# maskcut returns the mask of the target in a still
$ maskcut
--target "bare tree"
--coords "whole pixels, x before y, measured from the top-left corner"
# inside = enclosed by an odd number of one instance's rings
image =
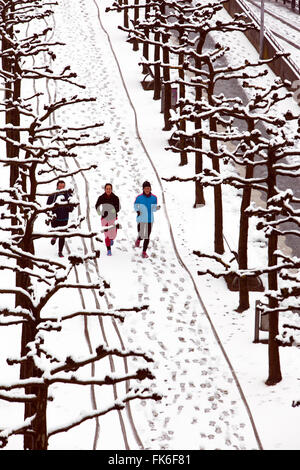
[[[20,98],[9,104],[19,117],[18,126],[10,122],[0,129],[0,138],[5,144],[14,146],[18,151],[18,159],[15,155],[0,159],[0,163],[12,168],[16,178],[13,183],[2,186],[0,204],[3,208],[1,231],[5,234],[0,240],[1,269],[15,274],[16,281],[15,286],[3,287],[0,291],[3,295],[8,294],[15,296],[15,308],[2,309],[2,315],[8,320],[1,323],[6,326],[22,324],[21,355],[8,363],[20,365],[20,379],[11,384],[8,392],[5,383],[0,389],[4,390],[0,398],[13,403],[17,402],[24,403],[25,414],[23,423],[16,428],[1,430],[0,437],[3,446],[7,444],[8,436],[23,433],[25,449],[46,449],[49,436],[61,431],[57,429],[51,431],[47,429],[46,416],[49,384],[64,381],[58,373],[74,371],[85,365],[99,360],[108,355],[127,356],[140,356],[150,361],[145,354],[137,352],[112,350],[101,345],[88,357],[83,360],[69,357],[63,359],[53,356],[44,343],[43,331],[51,332],[61,330],[54,317],[45,321],[44,311],[55,294],[63,289],[98,289],[101,296],[108,285],[102,277],[96,282],[90,283],[72,282],[68,280],[76,266],[97,258],[100,252],[88,253],[83,257],[73,253],[69,256],[67,266],[54,260],[48,259],[36,253],[35,240],[56,236],[93,238],[98,234],[91,231],[86,232],[80,229],[80,219],[61,230],[39,230],[37,223],[40,216],[46,215],[50,221],[52,210],[65,204],[60,201],[48,206],[39,201],[39,195],[47,196],[46,192],[40,192],[39,188],[62,177],[69,178],[77,173],[90,170],[93,165],[73,171],[63,169],[61,163],[62,159],[74,159],[77,155],[76,151],[84,146],[93,146],[103,144],[110,139],[105,136],[99,138],[93,137],[93,130],[102,126],[103,122],[82,126],[67,128],[58,124],[51,118],[59,110],[67,106],[94,101],[94,98],[81,98],[76,95],[44,104],[42,111],[35,111],[35,95]],[[22,80],[42,78],[64,81],[85,88],[72,80],[77,77],[67,65],[62,72],[53,72],[47,63],[33,67],[26,67],[20,58],[23,67],[11,74],[13,81],[16,73]],[[127,394],[121,402],[114,402],[112,406],[81,417],[66,425],[65,430],[78,424],[84,420],[99,416],[113,409],[120,409],[130,400],[141,397],[159,399],[156,396],[140,389]],[[51,55],[49,41],[40,42],[41,38],[46,36],[44,32],[25,39],[29,54],[38,54],[44,50]],[[140,380],[153,377],[151,372],[142,370],[129,376]],[[100,385],[114,383],[115,378],[98,380],[90,378],[86,384],[94,383]],[[90,312],[70,312],[64,316],[64,321],[79,315],[92,314]],[[12,209],[15,221],[14,225],[10,224],[11,216],[7,214],[7,209]],[[74,375],[69,381],[81,385],[79,378]],[[26,48],[20,47],[20,57],[26,56]],[[79,204],[74,198],[67,204],[75,207]],[[97,310],[92,315],[111,315]],[[120,377],[118,381],[129,380],[129,377]],[[3,110],[7,111],[7,102],[3,102]],[[17,397],[15,390],[23,390]],[[49,383],[49,374],[54,377]]]
[[[8,158],[18,158],[19,147],[13,144],[20,141],[20,131],[17,129],[20,124],[20,112],[18,107],[14,104],[19,102],[21,96],[21,83],[28,73],[28,58],[38,55],[41,52],[46,50],[46,42],[42,43],[41,38],[47,34],[47,30],[43,31],[39,34],[35,34],[30,36],[26,33],[28,25],[34,20],[40,20],[45,18],[52,14],[52,11],[46,7],[56,4],[52,2],[9,0],[1,2],[0,9],[0,36],[2,45],[1,58],[2,66],[0,72],[3,81],[5,113],[6,123],[14,127],[7,127],[7,136],[6,149]],[[10,185],[13,186],[18,177],[16,165],[11,168]],[[42,75],[40,71],[34,78],[38,78]],[[49,49],[48,54],[52,54]]]
[[[262,217],[266,221],[258,223],[257,228],[264,231],[268,242],[268,267],[247,269],[240,268],[237,272],[241,278],[263,274],[267,274],[268,282],[267,307],[262,307],[262,311],[269,313],[269,376],[266,383],[272,385],[280,381],[281,377],[278,336],[278,315],[281,308],[279,304],[280,296],[268,293],[278,291],[278,275],[283,279],[293,279],[293,274],[286,276],[286,270],[296,268],[298,261],[278,252],[278,237],[289,235],[299,236],[297,217],[297,211],[291,206],[290,202],[298,203],[291,190],[279,189],[278,177],[285,177],[298,178],[300,167],[299,163],[289,163],[286,159],[300,155],[294,144],[299,140],[299,131],[294,131],[293,138],[290,137],[287,129],[289,122],[298,120],[298,116],[294,116],[288,111],[282,116],[278,116],[272,108],[273,104],[287,97],[288,93],[279,98],[277,90],[284,85],[279,81],[266,92],[256,96],[256,106],[265,112],[256,115],[255,119],[260,120],[267,124],[267,139],[257,128],[246,135],[236,132],[235,139],[240,141],[235,152],[226,154],[226,158],[233,158],[236,163],[243,164],[237,155],[242,150],[242,158],[247,165],[258,168],[265,167],[266,172],[256,177],[240,177],[236,175],[228,176],[206,171],[206,177],[213,184],[229,184],[237,188],[250,187],[258,190],[264,193],[266,197],[266,208],[256,208],[252,205],[246,208],[242,206],[247,217],[252,216]],[[225,275],[229,272],[234,273],[232,267],[219,258],[212,256],[227,269],[221,273],[217,273],[217,277]],[[296,224],[296,230],[279,228],[288,222]],[[278,256],[282,262],[278,264]],[[251,109],[256,108],[252,103]],[[258,157],[253,159],[254,154]],[[202,256],[200,253],[194,253]]]

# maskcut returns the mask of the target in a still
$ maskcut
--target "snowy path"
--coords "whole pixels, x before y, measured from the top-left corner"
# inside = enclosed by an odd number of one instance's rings
[[[140,314],[130,313],[120,329],[125,347],[140,348],[153,354],[156,379],[151,386],[155,391],[165,394],[161,403],[134,403],[133,412],[144,448],[155,449],[247,449],[258,448],[246,410],[231,373],[203,312],[189,276],[179,263],[173,248],[168,225],[162,211],[157,213],[149,250],[150,258],[142,261],[140,251],[133,248],[136,231],[135,217],[132,206],[135,195],[139,193],[142,182],[146,179],[151,181],[153,191],[161,202],[161,195],[154,172],[138,140],[134,125],[134,117],[120,79],[117,67],[108,45],[106,36],[100,27],[95,3],[82,0],[75,5],[69,0],[64,0],[58,5],[55,20],[55,38],[65,40],[64,54],[78,74],[80,82],[87,84],[86,95],[97,96],[97,102],[75,111],[66,112],[64,118],[66,123],[81,124],[90,120],[105,120],[105,133],[111,136],[110,143],[97,149],[93,148],[81,151],[80,159],[83,166],[97,161],[98,169],[88,175],[88,200],[86,200],[82,177],[76,177],[82,203],[81,212],[90,211],[93,229],[100,225],[94,207],[97,196],[103,192],[103,185],[108,181],[112,183],[114,192],[120,197],[122,208],[120,218],[123,228],[119,233],[111,258],[106,258],[103,251],[99,264],[101,275],[112,282],[108,300],[114,308],[149,303],[149,312]],[[99,449],[120,449],[122,445],[116,412],[100,421]],[[98,344],[100,334],[94,321],[89,321],[89,330],[94,344]],[[131,438],[130,448],[138,448]],[[98,275],[92,266],[91,275]],[[65,95],[67,87],[59,91]],[[80,441],[73,445],[80,449]],[[103,400],[99,394],[97,401]]]

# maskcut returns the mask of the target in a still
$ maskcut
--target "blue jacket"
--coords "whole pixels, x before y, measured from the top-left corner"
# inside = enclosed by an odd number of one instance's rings
[[[134,204],[134,208],[137,213],[137,222],[139,223],[143,222],[146,223],[150,223],[154,222],[154,218],[153,211],[154,213],[157,209],[157,197],[151,193],[147,196],[143,193],[136,197]]]

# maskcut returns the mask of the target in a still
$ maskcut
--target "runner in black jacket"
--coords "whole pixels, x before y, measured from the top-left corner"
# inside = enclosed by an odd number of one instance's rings
[[[63,205],[52,210],[55,215],[55,219],[50,223],[53,228],[64,226],[68,224],[69,218],[69,212],[73,211],[73,207],[68,205]],[[69,201],[71,194],[71,190],[65,190],[65,183],[63,180],[59,180],[57,184],[57,192],[56,192],[48,197],[47,204],[48,205],[54,204],[55,202],[59,202],[63,203]],[[59,256],[63,258],[63,253],[62,253],[65,241],[65,237],[59,237],[59,243],[58,247],[59,251]],[[51,239],[51,244],[55,244],[56,240],[56,236]]]
[[[118,197],[112,191],[112,186],[109,182],[105,186],[105,192],[99,197],[95,206],[98,213],[101,217],[101,222],[102,226],[108,226],[113,225],[113,227],[105,231],[105,242],[107,249],[107,255],[111,257],[111,247],[115,238],[117,234],[117,228],[115,224],[118,214],[120,210],[120,202]]]

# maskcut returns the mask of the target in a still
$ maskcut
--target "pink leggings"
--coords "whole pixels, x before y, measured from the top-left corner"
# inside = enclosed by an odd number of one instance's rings
[[[106,247],[110,247],[110,241],[115,239],[117,234],[117,229],[115,226],[109,229],[104,232],[105,237],[105,241]],[[116,221],[116,219],[108,220],[104,218],[101,218],[101,225],[105,227],[105,226],[109,226],[114,224]]]

